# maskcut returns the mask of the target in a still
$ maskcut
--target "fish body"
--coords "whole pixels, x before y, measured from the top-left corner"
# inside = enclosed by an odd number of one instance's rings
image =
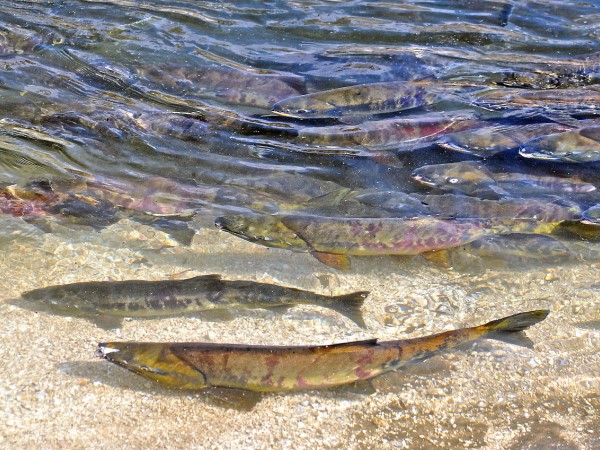
[[[570,178],[550,176],[543,176],[520,173],[495,173],[494,177],[497,181],[500,187],[512,192],[533,192],[542,194],[555,194],[566,193],[583,194],[592,192],[596,190],[595,185],[581,180],[575,177]]]
[[[476,239],[485,235],[510,233],[520,227],[518,222],[488,220],[484,219],[437,219],[432,217],[364,219],[345,219],[293,216],[287,216],[281,221],[309,244],[312,249],[320,252],[337,253],[352,255],[414,255],[437,249],[450,248]],[[524,221],[520,225],[524,232],[528,225],[532,227],[531,232],[541,232],[545,228],[534,223]]]
[[[316,305],[333,309],[345,315],[360,326],[365,326],[359,309],[368,293],[360,292],[334,297],[325,296],[293,288],[249,281],[234,281],[222,280],[219,275],[206,275],[183,280],[148,281],[142,280],[132,280],[113,282],[86,282],[53,286],[29,291],[22,294],[22,298],[37,305],[46,307],[51,311],[74,316],[93,318],[98,316],[151,318],[194,313],[211,310],[227,310],[233,308],[272,308],[306,304]]]
[[[352,199],[364,204],[389,212],[395,217],[413,217],[427,215],[430,213],[426,205],[423,204],[420,199],[413,195],[401,191],[393,190],[366,189],[360,190],[352,191],[350,195]]]
[[[143,183],[113,178],[96,176],[86,182],[86,192],[98,198],[109,201],[113,204],[130,212],[138,212],[154,216],[167,217],[190,217],[199,209],[213,208],[236,209],[244,207],[254,211],[273,213],[279,211],[279,202],[284,202],[283,199],[241,187],[226,185],[229,183],[223,183],[219,186],[215,185],[187,182],[161,177],[150,177],[145,179]]]
[[[551,237],[540,235],[512,234],[504,236],[489,236],[472,242],[466,245],[466,251],[470,252],[479,256],[487,257],[506,258],[515,258],[546,261],[559,261],[570,256],[571,252],[565,244]]]
[[[594,185],[575,178],[567,178],[552,176],[542,176],[523,173],[513,173],[491,172],[483,164],[478,162],[467,161],[454,163],[427,165],[415,169],[412,174],[413,178],[423,184],[447,191],[465,194],[471,196],[490,199],[498,199],[504,197],[509,197],[511,193],[528,194],[532,193],[543,194],[580,193],[588,193],[597,190]]]
[[[495,110],[522,109],[534,109],[543,112],[591,113],[596,112],[600,103],[600,89],[596,86],[591,86],[574,89],[560,89],[544,90],[509,88],[501,89],[492,89],[476,94],[473,103],[478,106]]]
[[[301,77],[286,75],[258,73],[230,67],[213,65],[188,67],[183,66],[145,67],[137,70],[139,75],[179,95],[183,94],[201,97],[213,98],[230,104],[250,106],[269,109],[280,100],[301,94],[305,91],[304,82]]]
[[[519,152],[521,156],[530,158],[578,163],[595,162],[600,161],[600,126],[593,126],[574,130],[542,136],[531,140],[523,144]]]
[[[60,192],[53,189],[48,181],[36,181],[23,187],[15,185],[9,185],[0,188],[0,214],[5,214],[33,221],[51,216],[60,218],[73,224],[88,225],[97,228],[105,227],[118,221],[118,212],[110,202],[74,193]]]
[[[428,209],[429,213],[447,217],[484,218],[529,219],[546,222],[560,222],[566,220],[579,220],[582,215],[582,208],[577,204],[563,199],[543,198],[505,198],[497,200],[488,200],[469,196],[452,194],[436,195],[422,195],[414,194],[414,198],[419,200]]]
[[[0,188],[0,213],[14,216],[15,217],[37,217],[50,215],[48,208],[65,200],[66,197],[60,196],[51,190],[36,186],[24,187],[20,187],[16,185],[8,185]]]
[[[469,127],[475,123],[473,114],[436,114],[434,115],[426,115],[409,118],[398,118],[366,122],[354,125],[338,125],[322,127],[306,127],[298,130],[298,142],[321,146],[352,147],[358,146],[373,149],[386,149],[402,143],[426,140],[441,133]]]
[[[257,192],[263,195],[273,196],[282,199],[286,199],[288,203],[300,203],[338,191],[343,187],[334,181],[315,178],[305,174],[297,173],[276,172],[269,174],[262,174],[259,176],[251,176],[231,177],[224,180],[224,184]]]
[[[40,50],[47,46],[55,46],[65,43],[64,37],[54,31],[50,31],[43,34],[37,34],[25,29],[12,25],[11,30],[0,28],[0,56],[4,56],[27,53],[32,53]]]
[[[272,109],[274,113],[284,116],[302,119],[337,118],[345,116],[380,114],[402,111],[432,104],[439,101],[444,92],[449,90],[442,85],[420,82],[384,82],[349,86],[287,98],[275,104]]]
[[[518,314],[475,327],[454,330],[419,338],[380,342],[375,339],[371,340],[319,346],[261,346],[201,343],[154,343],[120,342],[99,343],[96,355],[121,366],[137,374],[171,388],[188,389],[204,389],[210,387],[231,388],[262,392],[285,391],[328,388],[372,378],[386,372],[395,370],[412,361],[425,359],[443,350],[467,343],[482,337],[493,337],[495,333],[511,333],[521,331],[543,320],[549,314],[545,309]]]
[[[501,125],[481,128],[474,130],[461,131],[446,135],[436,142],[439,145],[446,149],[481,157],[491,156],[497,153],[509,150],[516,150],[524,143],[538,137],[569,130],[572,128],[565,125],[552,123],[546,123],[544,124],[514,125]]]
[[[487,236],[469,243],[454,248],[433,253],[426,256],[430,261],[443,266],[457,269],[480,270],[490,266],[506,268],[534,264],[555,264],[575,259],[579,257],[578,253],[562,242],[549,236],[537,235],[512,234],[508,235]]]
[[[593,63],[589,66],[583,61],[581,61],[581,68],[569,66],[557,67],[550,71],[544,70],[535,70],[531,72],[511,73],[507,73],[497,84],[511,87],[533,89],[572,89],[581,87],[592,84],[597,83],[599,66]]]

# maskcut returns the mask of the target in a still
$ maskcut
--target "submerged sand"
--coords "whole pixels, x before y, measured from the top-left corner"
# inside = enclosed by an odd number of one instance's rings
[[[181,246],[159,231],[123,220],[99,233],[68,229],[47,235],[32,229],[19,240],[17,232],[2,243],[0,289],[0,445],[4,448],[308,448],[389,448],[600,449],[600,264],[573,264],[554,267],[494,269],[468,273],[438,267],[422,258],[354,258],[352,270],[343,273],[322,265],[307,255],[259,247],[215,230],[202,228],[190,247]],[[116,340],[193,341],[284,345],[323,344],[370,338],[393,339],[423,335],[484,322],[524,310],[549,308],[552,315],[526,333],[535,345],[532,349],[487,339],[461,350],[443,353],[427,361],[373,380],[374,392],[362,388],[265,395],[251,411],[226,406],[205,394],[168,390],[93,356],[98,342]],[[371,290],[363,310],[368,327],[365,331],[332,311],[309,306],[297,307],[284,314],[261,311],[245,313],[229,321],[186,318],[126,321],[120,330],[103,330],[86,320],[35,312],[15,306],[22,291],[50,285],[91,280],[105,280],[181,278],[219,272],[227,279],[245,279],[283,284],[327,294],[341,294],[356,290]]]

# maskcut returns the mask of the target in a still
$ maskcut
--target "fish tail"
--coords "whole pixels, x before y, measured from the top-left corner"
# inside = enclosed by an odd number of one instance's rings
[[[520,313],[489,322],[476,328],[484,334],[484,335],[492,333],[511,333],[523,331],[531,326],[540,322],[546,318],[550,311],[548,310],[536,310],[532,311]]]
[[[364,321],[361,309],[365,299],[369,294],[371,292],[364,291],[349,294],[331,297],[331,301],[328,307],[344,315],[362,328],[366,328],[366,324]]]

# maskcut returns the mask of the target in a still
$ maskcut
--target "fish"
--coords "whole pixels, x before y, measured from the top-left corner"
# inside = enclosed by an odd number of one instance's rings
[[[521,267],[527,264],[555,264],[576,259],[578,254],[566,244],[550,236],[518,234],[488,236],[454,248],[430,253],[425,255],[428,260],[438,265],[458,269],[477,270],[492,266],[505,268],[517,266]]]
[[[337,118],[348,116],[380,114],[403,111],[433,104],[439,101],[443,95],[451,90],[446,86],[429,82],[382,82],[349,86],[287,98],[275,104],[272,108],[272,112],[282,116],[303,119],[314,119]]]
[[[259,108],[269,109],[280,100],[306,92],[303,78],[289,74],[261,73],[221,65],[201,66],[152,66],[137,68],[138,75],[159,85],[161,89],[166,89],[179,95],[189,95],[201,97],[213,98],[229,104],[251,106]]]
[[[415,196],[402,191],[394,190],[368,189],[361,189],[350,192],[350,197],[354,200],[367,205],[392,213],[394,217],[416,217],[420,215],[425,215],[429,214],[429,210],[427,206],[423,204],[421,200]]]
[[[271,346],[187,342],[175,343],[137,342],[99,342],[95,355],[166,387],[189,390],[204,390],[210,388],[245,390],[256,392],[274,392],[322,389],[336,387],[370,379],[387,372],[394,371],[411,362],[421,361],[446,350],[483,338],[502,338],[522,331],[544,320],[549,314],[549,310],[536,310],[516,314],[477,326],[453,330],[418,338],[384,341],[374,339],[325,345],[303,346]]]
[[[425,185],[447,191],[461,193],[472,196],[491,199],[498,199],[509,195],[507,191],[498,186],[493,174],[482,163],[471,161],[442,164],[426,165],[415,169],[412,173],[413,179]]]
[[[370,121],[354,125],[336,125],[321,127],[306,127],[298,129],[298,136],[297,140],[301,143],[321,146],[350,147],[362,147],[381,150],[396,147],[402,143],[420,141],[425,141],[442,133],[467,128],[475,124],[475,116],[471,114],[454,114],[432,114],[415,116],[408,118],[398,118],[382,120]]]
[[[436,141],[436,144],[445,149],[476,156],[483,158],[491,156],[497,153],[512,150],[518,150],[521,146],[531,139],[553,133],[557,133],[573,129],[566,125],[551,123],[544,123],[542,124],[516,125],[500,125],[490,126],[474,130],[461,131],[444,135],[443,137]]]
[[[315,305],[332,309],[344,315],[362,328],[366,327],[360,309],[369,293],[364,291],[336,296],[326,296],[294,288],[242,280],[222,280],[219,274],[199,276],[183,280],[162,280],[158,281],[132,280],[111,282],[103,281],[94,281],[52,286],[24,292],[21,297],[28,303],[27,307],[42,308],[50,312],[71,316],[87,318],[106,328],[119,328],[123,317],[151,318],[190,314],[213,310],[226,310],[234,308],[278,308],[304,304]]]
[[[34,33],[29,30],[19,27],[13,24],[10,30],[3,27],[0,28],[0,56],[9,56],[18,54],[31,53],[42,50],[43,48],[53,46],[58,46],[65,43],[65,37],[54,31],[46,31],[42,33]]]
[[[561,70],[555,70],[551,72],[535,70],[529,73],[526,72],[518,73],[513,72],[504,74],[504,76],[497,84],[510,87],[533,89],[570,89],[577,88],[592,84],[597,82],[597,77],[598,67],[596,64],[595,67],[588,70],[576,70],[566,67]]]
[[[72,224],[87,225],[99,229],[113,224],[119,220],[118,211],[110,202],[74,193],[61,192],[54,190],[49,181],[45,180],[40,180],[29,183],[25,186],[11,185],[0,187],[0,213],[22,218],[31,223],[42,226],[44,218],[55,217]]]
[[[576,177],[564,177],[536,175],[514,172],[516,173],[495,173],[494,177],[497,181],[500,187],[514,193],[533,193],[556,194],[566,193],[583,194],[592,192],[597,189],[594,184],[583,181]]]
[[[596,113],[600,102],[600,90],[597,86],[591,85],[580,88],[572,89],[545,89],[541,90],[512,88],[498,89],[490,89],[476,94],[472,104],[486,109],[495,110],[528,109],[543,113],[592,114]]]
[[[351,266],[348,256],[406,255],[416,255],[431,251],[450,248],[467,243],[488,235],[518,233],[550,234],[557,224],[527,220],[477,219],[447,219],[431,217],[403,218],[350,218],[291,215],[283,216],[233,215],[218,217],[215,222],[216,227],[249,241],[269,247],[282,248],[298,252],[308,252],[320,262],[338,269],[347,269]]]
[[[582,216],[583,220],[588,223],[595,224],[599,224],[600,222],[600,204],[596,204],[592,206],[583,211]]]
[[[511,194],[532,194],[590,193],[597,189],[594,185],[574,177],[569,178],[553,176],[543,176],[524,173],[492,172],[485,167],[482,162],[467,161],[453,163],[428,165],[417,168],[412,173],[413,178],[422,184],[446,191],[465,194],[471,196],[494,200],[511,196]]]
[[[522,145],[519,151],[520,155],[526,158],[530,158],[554,161],[562,161],[574,163],[587,163],[600,161],[600,126],[592,126],[579,129],[546,135],[530,140]]]
[[[428,208],[428,213],[445,217],[480,218],[498,218],[529,219],[548,222],[560,222],[566,220],[581,220],[583,209],[577,203],[561,198],[505,198],[497,200],[489,200],[455,194],[427,195],[413,194],[414,200],[419,200],[424,207]]]

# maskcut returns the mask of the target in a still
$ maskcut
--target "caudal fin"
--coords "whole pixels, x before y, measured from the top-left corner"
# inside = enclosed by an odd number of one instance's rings
[[[364,291],[332,297],[330,302],[327,306],[344,315],[362,328],[366,328],[361,309],[365,299],[369,294],[371,292]]]
[[[501,319],[495,320],[480,326],[479,328],[488,333],[510,333],[523,331],[531,326],[540,322],[546,318],[550,311],[548,310],[536,310],[534,311],[524,312],[506,317]]]

